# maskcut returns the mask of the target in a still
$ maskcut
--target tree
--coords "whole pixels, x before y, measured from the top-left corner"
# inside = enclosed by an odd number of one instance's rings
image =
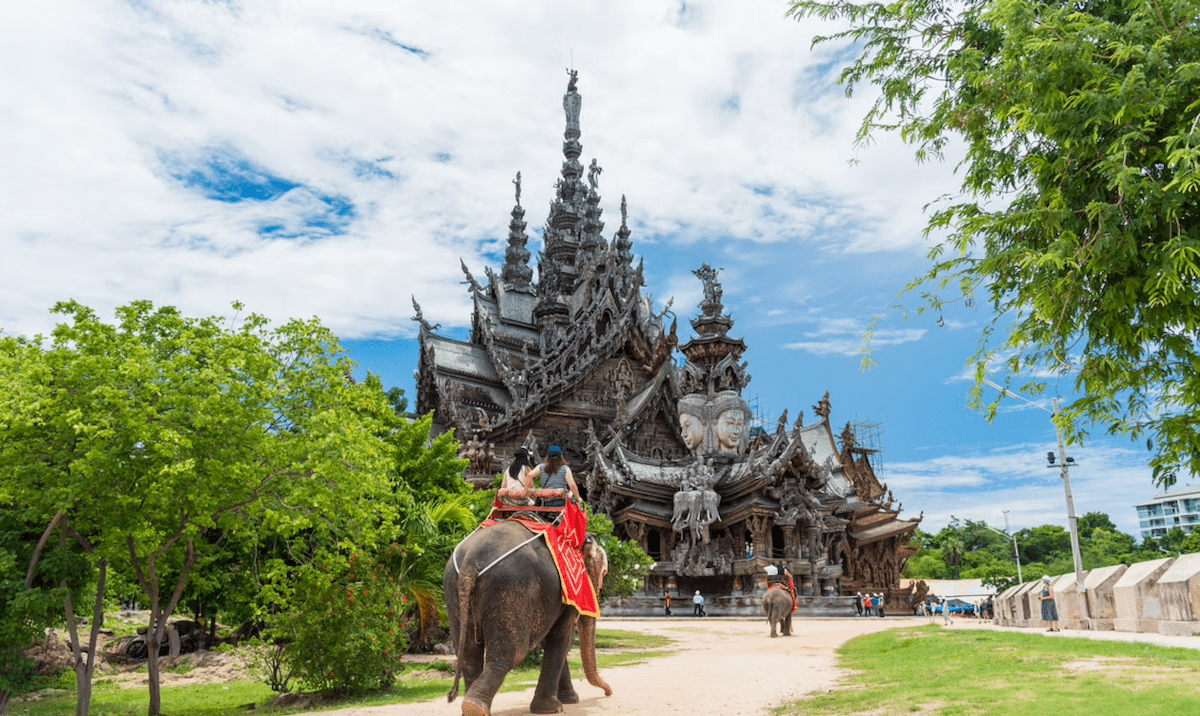
[[[272,330],[264,318],[252,314],[236,325],[221,318],[192,319],[141,300],[117,309],[117,325],[105,324],[91,310],[75,302],[59,303],[53,310],[69,319],[55,328],[50,339],[3,339],[0,346],[0,457],[0,494],[9,494],[26,519],[47,525],[42,541],[57,529],[60,543],[77,542],[97,564],[97,597],[93,628],[102,623],[107,565],[124,565],[134,576],[150,606],[149,652],[156,655],[167,624],[180,599],[201,550],[233,532],[264,524],[279,534],[350,532],[372,515],[372,502],[388,495],[386,452],[377,436],[379,417],[394,414],[381,392],[349,381],[350,365],[333,335],[315,320],[291,322]],[[78,715],[88,712],[93,657],[77,673]],[[158,660],[149,659],[149,714],[161,712]],[[65,603],[68,625],[74,627],[69,593]],[[31,559],[36,566],[42,549],[41,543]],[[94,655],[96,627],[88,653]],[[81,651],[72,631],[78,662]]]
[[[1047,563],[1054,561],[1065,555],[1068,560],[1072,560],[1071,553],[1070,536],[1066,529],[1057,525],[1044,525],[1021,530],[1016,533],[1017,538],[1022,548],[1024,558],[1030,562]]]
[[[1098,512],[1089,512],[1078,519],[1077,525],[1078,533],[1082,539],[1088,539],[1092,537],[1094,531],[1099,528],[1111,533],[1118,533],[1119,531],[1115,524],[1107,514]]]
[[[1172,485],[1180,468],[1200,475],[1200,350],[1200,133],[1195,130],[1200,101],[1200,35],[1195,0],[1085,0],[1081,2],[1030,0],[900,0],[894,3],[804,0],[792,3],[788,16],[848,20],[851,28],[812,42],[853,41],[859,57],[840,74],[848,94],[865,82],[881,92],[859,128],[859,140],[866,143],[876,131],[895,131],[915,148],[918,159],[938,158],[951,139],[961,139],[967,149],[962,164],[962,195],[933,212],[926,232],[946,236],[929,253],[934,266],[908,288],[924,290],[921,310],[940,311],[950,300],[987,300],[995,314],[974,357],[977,402],[993,359],[1001,359],[1012,381],[1036,395],[1046,384],[1021,375],[1072,376],[1078,396],[1057,415],[1072,442],[1085,438],[1089,424],[1147,441],[1156,482]]]
[[[630,596],[643,586],[646,574],[655,562],[635,541],[619,539],[614,533],[612,521],[602,513],[595,513],[585,504],[585,509],[588,514],[588,531],[606,551],[608,559],[608,572],[603,585],[597,597],[602,601],[612,596]]]

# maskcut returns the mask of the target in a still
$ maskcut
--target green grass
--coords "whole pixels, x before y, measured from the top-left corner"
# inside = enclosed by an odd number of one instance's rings
[[[261,682],[248,680],[218,684],[166,687],[162,688],[162,712],[171,716],[240,716],[247,713],[249,704],[255,704],[260,712],[278,716],[299,712],[420,702],[444,699],[452,683],[453,669],[446,672],[444,663],[411,666],[405,673],[424,671],[436,673],[435,677],[416,680],[404,680],[390,690],[353,699],[336,699],[299,707],[261,711],[262,704],[277,695]],[[598,669],[642,662],[649,658],[670,653],[661,649],[671,643],[669,639],[613,630],[597,630]],[[142,716],[147,712],[148,692],[145,688],[123,689],[100,679],[93,688],[90,716]],[[58,682],[71,688],[59,690],[38,701],[18,701],[9,704],[9,716],[58,716],[74,712],[73,676],[69,674]],[[505,681],[504,690],[522,690],[536,683],[539,667],[513,670]],[[578,682],[584,680],[577,648],[570,659],[571,672]],[[603,650],[617,650],[614,654]]]
[[[238,681],[224,684],[167,687],[162,689],[162,712],[174,716],[222,716],[247,713],[243,706],[251,703],[262,704],[274,695],[266,685],[253,681]],[[144,716],[148,708],[148,689],[127,689],[111,684],[100,683],[94,685],[90,716]],[[58,716],[74,713],[75,696],[73,689],[56,697],[30,702],[22,701],[9,704],[9,716]]]
[[[1132,643],[1044,637],[1040,635],[970,630],[955,631],[928,626],[911,629],[893,630],[854,639],[842,647],[840,665],[855,672],[838,688],[775,710],[779,714],[828,714],[832,715],[925,713],[943,716],[1087,716],[1116,713],[1125,716],[1173,716],[1200,713],[1200,651]]]

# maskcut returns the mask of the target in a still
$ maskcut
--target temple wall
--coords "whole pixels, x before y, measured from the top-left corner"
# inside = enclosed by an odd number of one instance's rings
[[[798,596],[798,609],[794,614],[794,618],[822,618],[855,617],[854,597],[843,596]],[[747,617],[764,618],[761,595],[706,596],[705,610],[710,617]],[[628,597],[610,597],[601,604],[602,617],[630,617],[665,616],[664,603],[660,597],[636,596]],[[682,596],[673,600],[672,609],[675,618],[691,618],[694,609],[690,597]]]

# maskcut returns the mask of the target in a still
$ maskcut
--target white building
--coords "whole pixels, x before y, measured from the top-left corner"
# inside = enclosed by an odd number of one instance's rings
[[[1157,494],[1152,501],[1136,506],[1142,538],[1152,537],[1159,538],[1165,535],[1175,527],[1180,527],[1185,533],[1190,534],[1196,526],[1200,524],[1200,486],[1190,486],[1170,489]]]

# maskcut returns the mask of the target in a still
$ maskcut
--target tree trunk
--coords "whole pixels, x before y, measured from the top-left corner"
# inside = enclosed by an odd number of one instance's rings
[[[151,609],[151,625],[147,632],[148,650],[147,660],[149,689],[149,703],[148,712],[149,716],[158,716],[161,712],[161,688],[159,662],[159,649],[165,630],[165,625],[160,622],[157,609]]]

